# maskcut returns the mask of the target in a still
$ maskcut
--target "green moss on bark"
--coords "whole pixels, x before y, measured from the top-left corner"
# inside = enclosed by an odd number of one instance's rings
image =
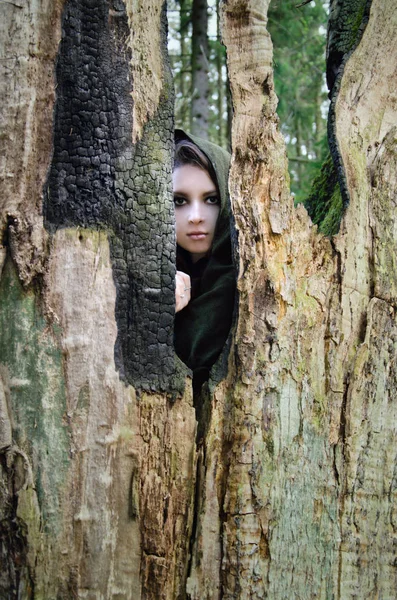
[[[329,153],[322,166],[320,174],[313,182],[310,194],[304,203],[313,222],[318,225],[319,231],[328,236],[334,235],[338,232],[343,212],[343,205],[341,193],[336,170],[331,156]]]
[[[358,45],[368,20],[371,0],[332,0],[330,4],[330,12],[328,29],[327,52],[327,81],[329,89],[333,92],[337,92],[337,89],[333,90],[334,84],[340,68],[347,55]]]
[[[10,407],[13,430],[13,442],[27,455],[33,474],[33,484],[37,492],[42,520],[41,525],[44,531],[49,531],[53,537],[59,532],[61,511],[60,502],[61,492],[69,466],[69,439],[66,423],[66,403],[62,357],[53,328],[42,315],[33,290],[24,290],[20,283],[13,263],[7,259],[0,282],[0,352],[2,368],[10,391]]]
[[[368,0],[340,0],[332,2],[331,9],[330,20],[333,26],[331,39],[332,41],[332,49],[345,54],[351,50],[357,45],[362,33],[360,30],[366,15],[369,11],[369,4]]]

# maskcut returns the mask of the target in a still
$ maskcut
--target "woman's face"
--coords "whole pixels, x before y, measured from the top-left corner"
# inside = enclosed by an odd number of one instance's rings
[[[175,169],[173,173],[173,188],[175,209],[177,244],[190,253],[194,263],[205,256],[211,248],[214,237],[216,224],[220,209],[220,201],[215,183],[212,180],[207,171],[192,165],[183,165]]]

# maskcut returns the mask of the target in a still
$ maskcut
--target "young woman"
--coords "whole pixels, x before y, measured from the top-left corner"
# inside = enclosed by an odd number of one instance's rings
[[[177,245],[175,347],[178,356],[193,370],[194,387],[198,389],[209,376],[210,369],[220,354],[228,336],[232,320],[235,292],[235,269],[233,264],[230,234],[230,216],[228,196],[228,175],[230,156],[221,147],[177,130],[173,179]]]

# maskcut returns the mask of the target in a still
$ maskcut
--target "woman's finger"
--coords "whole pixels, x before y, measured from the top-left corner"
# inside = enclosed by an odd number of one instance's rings
[[[190,300],[191,296],[191,281],[189,275],[181,271],[177,271],[176,275],[175,296],[175,303],[176,307],[175,311],[178,312],[186,307]]]

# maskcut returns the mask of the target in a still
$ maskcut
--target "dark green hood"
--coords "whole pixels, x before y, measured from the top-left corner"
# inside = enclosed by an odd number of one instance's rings
[[[200,148],[211,162],[216,174],[221,204],[211,254],[194,265],[190,262],[189,254],[177,246],[177,268],[188,273],[194,280],[195,293],[188,305],[175,316],[175,348],[178,355],[185,364],[192,369],[196,380],[204,381],[208,379],[210,370],[221,352],[229,333],[233,315],[236,281],[235,268],[232,260],[230,210],[228,191],[228,175],[230,163],[230,154],[215,144],[187,134],[180,130],[176,130],[176,139],[189,139]]]

